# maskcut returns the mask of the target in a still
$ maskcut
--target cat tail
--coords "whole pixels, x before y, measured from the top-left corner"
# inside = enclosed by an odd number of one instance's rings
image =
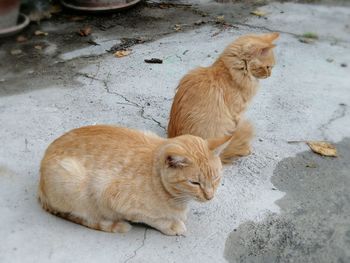
[[[240,157],[249,155],[251,152],[251,148],[250,144],[252,139],[254,135],[254,129],[250,122],[246,121],[247,120],[243,120],[241,121],[240,121],[236,129],[233,133],[231,140],[229,144],[221,154],[220,156],[222,163],[226,164],[231,162],[235,159]]]

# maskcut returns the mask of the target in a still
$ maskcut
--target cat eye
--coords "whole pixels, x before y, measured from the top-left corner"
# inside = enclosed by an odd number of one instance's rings
[[[188,182],[191,184],[196,185],[198,185],[199,187],[200,183],[198,182],[189,180]]]

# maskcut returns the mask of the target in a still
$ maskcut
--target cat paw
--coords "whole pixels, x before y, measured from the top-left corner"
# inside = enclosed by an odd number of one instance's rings
[[[104,220],[99,222],[99,230],[103,230],[101,231],[116,233],[116,232],[121,233],[125,233],[129,231],[132,227],[128,222],[124,221],[115,221],[115,222],[107,220]]]
[[[132,227],[131,224],[125,221],[119,221],[114,223],[113,222],[112,228],[112,232],[125,233],[130,231]]]
[[[247,148],[242,149],[242,151],[240,155],[243,156],[247,156],[251,154],[252,152],[251,148],[249,147],[245,147]]]
[[[162,230],[163,233],[167,235],[176,236],[174,235],[181,236],[185,236],[185,234],[187,230],[185,225],[184,222],[183,222],[179,220],[176,220],[171,223],[169,228]]]

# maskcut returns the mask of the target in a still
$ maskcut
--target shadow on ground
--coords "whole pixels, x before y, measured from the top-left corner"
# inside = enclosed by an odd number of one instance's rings
[[[350,262],[350,162],[350,138],[340,141],[336,146],[339,152],[339,158],[327,158],[316,155],[310,151],[301,153],[295,157],[282,160],[275,170],[272,179],[273,184],[280,190],[286,192],[286,196],[276,203],[283,209],[281,215],[271,215],[265,220],[259,223],[249,222],[242,225],[231,233],[226,241],[225,258],[230,262],[339,262]]]

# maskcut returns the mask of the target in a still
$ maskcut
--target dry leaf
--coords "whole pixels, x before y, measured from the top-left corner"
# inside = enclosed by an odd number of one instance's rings
[[[72,16],[72,18],[71,16],[69,20],[74,22],[79,21],[85,20],[87,18],[84,16]]]
[[[224,23],[225,21],[225,16],[223,15],[221,16],[217,16],[216,18],[216,22],[219,23]]]
[[[62,6],[58,4],[54,4],[56,5],[51,5],[49,10],[51,14],[53,14],[60,13],[62,10]]]
[[[116,51],[114,54],[115,57],[119,58],[127,56],[132,52],[129,50],[118,50],[120,51]]]
[[[259,10],[255,10],[251,12],[250,13],[250,14],[260,17],[265,17],[266,16],[266,12]]]
[[[21,35],[17,37],[16,40],[18,43],[19,43],[25,42],[29,39],[25,37],[26,36]]]
[[[323,156],[326,156],[337,157],[337,149],[331,144],[327,142],[321,141],[308,141],[307,144],[311,149],[314,152],[319,154]]]
[[[30,11],[29,17],[30,21],[40,22],[40,21],[44,19],[48,19],[51,18],[51,14],[49,10],[36,10],[31,12]]]
[[[90,35],[92,31],[92,28],[89,26],[87,26],[79,30],[79,35],[84,37]]]
[[[10,51],[11,55],[18,55],[22,53],[22,50],[18,49],[14,49]]]
[[[196,25],[200,25],[206,23],[202,20],[199,20],[194,23]]]
[[[159,4],[158,8],[159,7],[161,9],[165,9],[170,7],[169,4]]]
[[[49,34],[47,32],[39,31],[41,30],[36,30],[34,33],[34,35],[39,36],[46,36]]]
[[[181,25],[179,24],[175,24],[174,26],[174,30],[177,31],[181,31],[182,29]]]

